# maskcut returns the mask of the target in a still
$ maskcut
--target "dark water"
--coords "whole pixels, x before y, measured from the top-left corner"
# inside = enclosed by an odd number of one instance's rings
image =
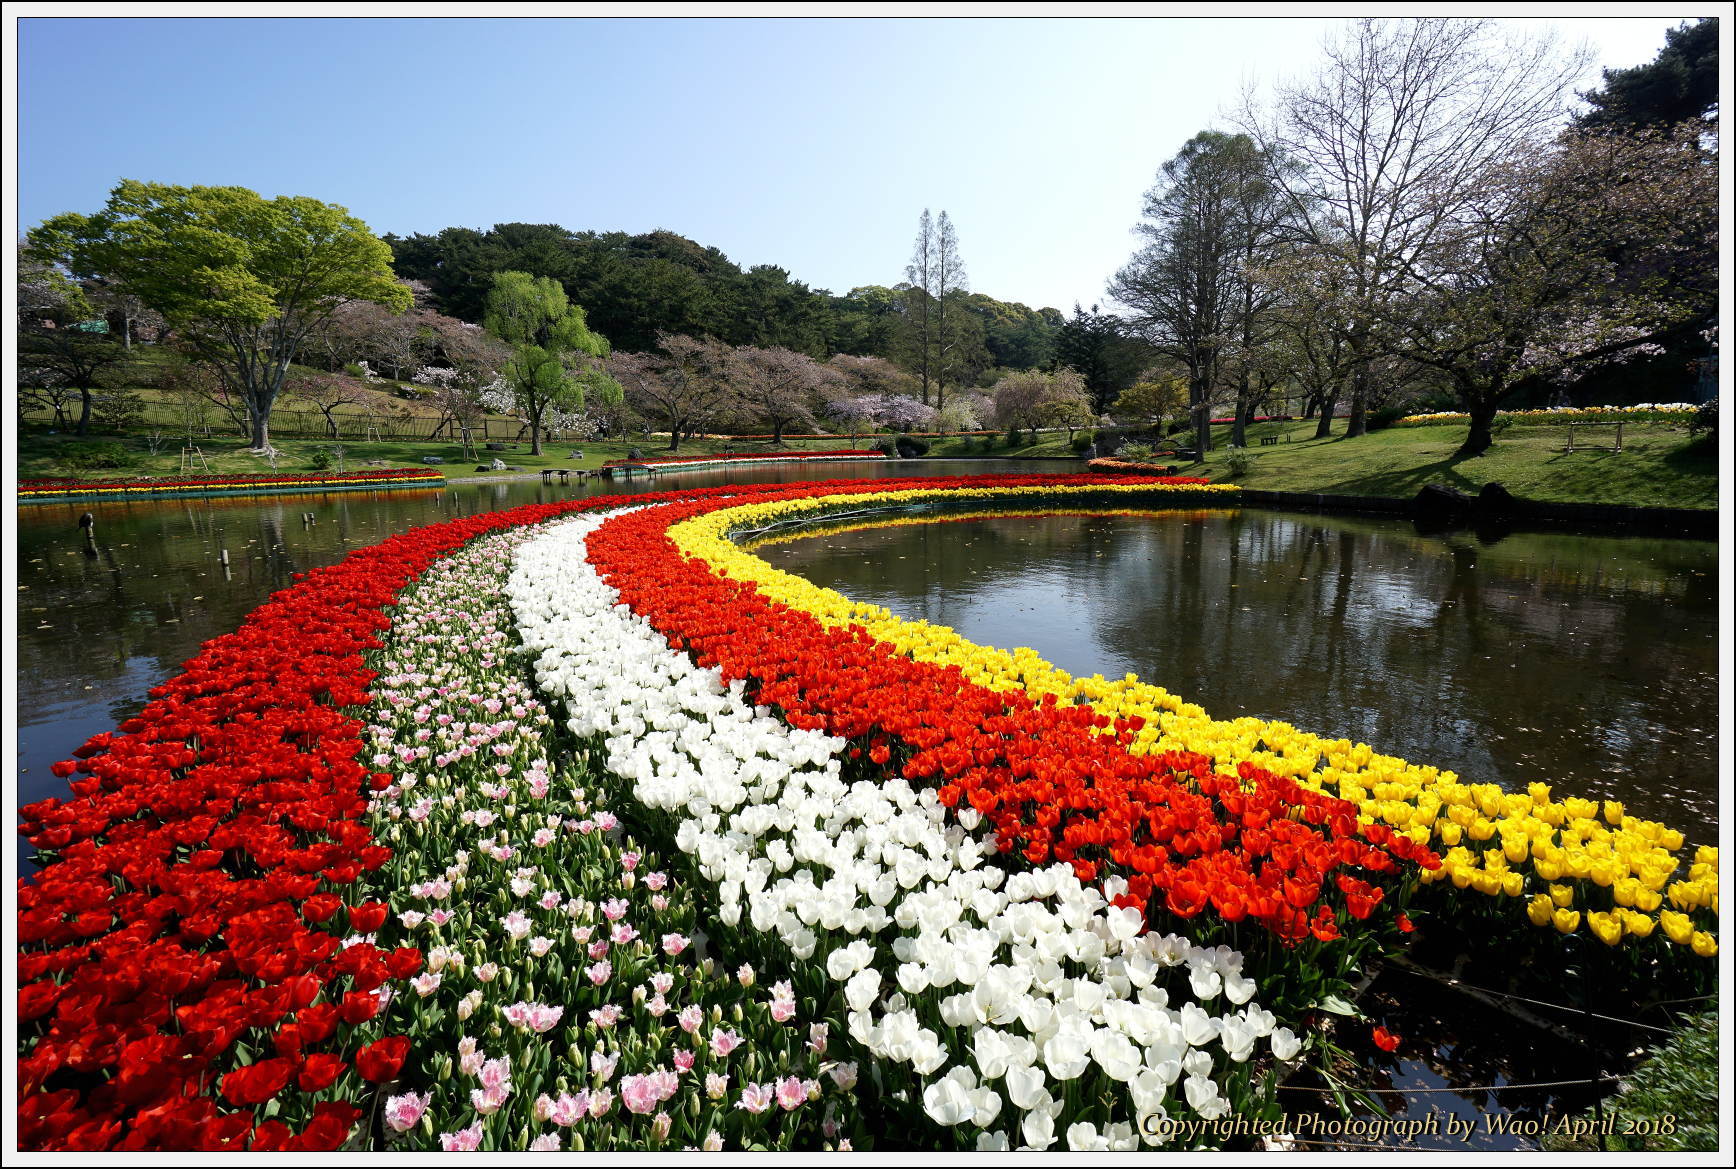
[[[951,627],[978,644],[1031,647],[1072,674],[1140,675],[1223,719],[1246,716],[1281,720],[1323,736],[1365,742],[1380,751],[1514,789],[1542,780],[1558,794],[1624,800],[1630,813],[1664,821],[1699,843],[1716,843],[1716,544],[1706,541],[1563,533],[1516,533],[1489,545],[1470,534],[1422,535],[1408,522],[1247,510],[1154,516],[1005,517],[834,533],[756,549],[769,562],[854,598]]]
[[[478,512],[602,493],[630,493],[738,483],[926,475],[1056,472],[1076,469],[1060,462],[902,461],[738,468],[546,486],[535,480],[456,485],[435,489],[302,495],[20,504],[15,511],[18,533],[18,665],[16,692],[19,734],[17,803],[28,803],[66,790],[47,769],[95,733],[110,729],[145,705],[149,689],[174,673],[206,640],[238,628],[249,612],[299,572],[334,563],[352,551],[417,526]],[[86,510],[96,517],[97,555],[87,556],[77,521]],[[225,548],[231,560],[227,575],[217,559]],[[21,864],[32,850],[20,840]],[[315,524],[304,527],[303,513],[313,513]]]

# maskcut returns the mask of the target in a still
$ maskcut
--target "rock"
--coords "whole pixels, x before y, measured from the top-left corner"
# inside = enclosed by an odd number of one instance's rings
[[[507,465],[501,460],[497,458],[492,461],[489,469],[496,471],[507,470]]]
[[[1413,509],[1418,522],[1450,524],[1461,522],[1477,508],[1474,498],[1457,489],[1438,484],[1429,484],[1422,488],[1413,499]]]
[[[633,460],[643,459],[645,457],[642,450],[637,447],[632,447],[627,454],[627,458]]]
[[[584,453],[580,450],[575,449],[570,452],[568,458],[573,459],[580,459],[584,458]]]
[[[489,442],[485,444],[485,449],[493,451],[503,451],[508,449],[507,443],[498,442]]]
[[[478,472],[485,472],[490,470],[489,466],[481,465],[477,465],[474,469]]]
[[[428,456],[421,459],[424,464],[434,465],[443,464],[443,458],[438,456]]]
[[[1491,482],[1483,486],[1477,497],[1478,510],[1487,515],[1508,515],[1517,510],[1517,499],[1499,482]]]

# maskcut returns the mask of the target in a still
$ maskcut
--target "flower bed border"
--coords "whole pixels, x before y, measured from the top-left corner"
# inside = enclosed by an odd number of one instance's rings
[[[110,482],[29,480],[19,482],[17,496],[20,502],[38,502],[65,499],[159,497],[205,495],[260,494],[283,492],[318,492],[386,487],[445,486],[445,474],[435,470],[403,469],[397,470],[305,475],[266,474],[167,480],[127,480]]]

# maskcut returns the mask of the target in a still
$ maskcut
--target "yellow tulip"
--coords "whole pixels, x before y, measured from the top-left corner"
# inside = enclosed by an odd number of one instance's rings
[[[1614,946],[1620,942],[1623,932],[1622,922],[1616,915],[1605,913],[1592,913],[1587,915],[1587,923],[1592,933],[1608,946]]]
[[[1695,931],[1692,936],[1690,944],[1694,952],[1699,956],[1705,958],[1713,957],[1717,951],[1717,945],[1715,937],[1711,934],[1703,931]]]
[[[1581,916],[1578,910],[1556,909],[1553,914],[1553,923],[1558,932],[1565,934],[1572,933],[1577,929]]]
[[[1510,872],[1501,877],[1501,891],[1507,896],[1516,898],[1522,894],[1525,883],[1524,874],[1516,872]]]
[[[1564,908],[1570,907],[1573,903],[1574,891],[1571,886],[1552,884],[1549,889],[1549,895],[1555,905]]]
[[[1552,920],[1554,905],[1549,896],[1539,894],[1531,898],[1528,904],[1527,913],[1532,923],[1539,927],[1547,926]]]
[[[1687,915],[1664,909],[1658,917],[1668,939],[1679,945],[1688,945],[1694,932],[1692,920]]]
[[[1643,939],[1649,937],[1654,931],[1656,924],[1656,920],[1648,915],[1630,910],[1624,911],[1623,920],[1627,932],[1638,938]]]

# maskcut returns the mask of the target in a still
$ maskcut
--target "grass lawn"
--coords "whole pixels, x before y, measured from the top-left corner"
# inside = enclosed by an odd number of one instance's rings
[[[1313,439],[1314,422],[1260,423],[1249,428],[1250,469],[1232,480],[1222,446],[1208,455],[1203,468],[1177,470],[1254,489],[1329,494],[1409,497],[1431,482],[1474,493],[1491,480],[1500,482],[1516,496],[1539,501],[1695,508],[1717,507],[1717,444],[1707,439],[1690,441],[1683,427],[1652,423],[1625,426],[1622,453],[1599,449],[1565,453],[1566,427],[1514,425],[1498,436],[1493,447],[1480,457],[1462,458],[1455,453],[1467,433],[1467,426],[1394,427],[1349,440],[1341,436]],[[1609,442],[1612,430],[1579,430],[1575,441]],[[1215,428],[1214,441],[1227,441],[1229,427]],[[1279,436],[1276,446],[1259,446],[1260,436]]]

